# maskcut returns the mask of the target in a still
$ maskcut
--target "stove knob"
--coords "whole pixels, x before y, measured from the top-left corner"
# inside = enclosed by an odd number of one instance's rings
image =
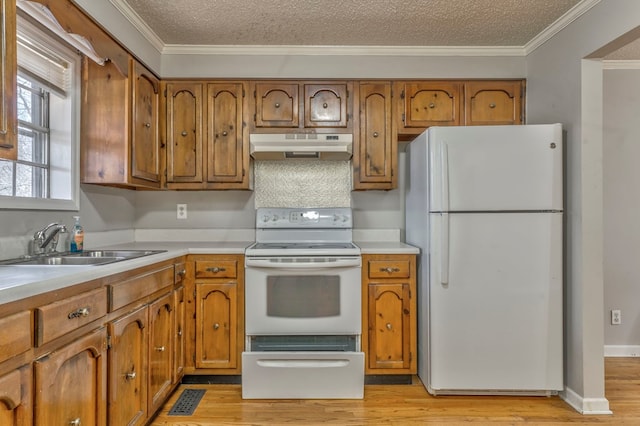
[[[267,222],[269,221],[269,217],[268,215],[264,215],[262,218],[262,221],[266,223]]]
[[[343,217],[343,222],[348,222],[349,218],[350,217],[346,215],[344,216]]]
[[[333,217],[333,221],[335,222],[339,221],[339,217],[340,219],[339,215],[335,214]]]
[[[279,218],[278,215],[274,215],[272,219],[273,223],[274,222],[278,221]]]

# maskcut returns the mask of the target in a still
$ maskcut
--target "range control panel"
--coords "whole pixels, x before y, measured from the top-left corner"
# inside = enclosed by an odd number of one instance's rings
[[[351,208],[258,208],[256,216],[256,228],[352,228],[352,212]]]

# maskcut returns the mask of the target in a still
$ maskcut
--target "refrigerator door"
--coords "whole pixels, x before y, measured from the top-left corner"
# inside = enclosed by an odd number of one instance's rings
[[[562,129],[560,124],[545,125],[444,127],[428,128],[429,191],[430,203],[429,212],[449,211],[465,211],[562,210],[563,187],[562,170]]]
[[[429,341],[427,389],[432,393],[485,393],[559,391],[563,389],[562,316],[562,213],[430,213],[429,315],[428,320]]]

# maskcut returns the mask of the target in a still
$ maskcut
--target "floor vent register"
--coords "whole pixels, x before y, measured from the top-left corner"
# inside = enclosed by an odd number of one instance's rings
[[[173,416],[181,416],[192,415],[200,402],[206,391],[207,390],[201,389],[185,389],[174,404],[168,414],[168,415]]]

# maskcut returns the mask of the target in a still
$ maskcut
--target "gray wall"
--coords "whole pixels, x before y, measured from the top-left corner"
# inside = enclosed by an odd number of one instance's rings
[[[604,238],[604,311],[605,345],[640,345],[640,264],[638,257],[640,242],[640,170],[637,163],[640,158],[640,128],[637,123],[640,113],[640,69],[613,69],[604,71],[604,127],[603,164],[604,186],[603,196]],[[611,325],[610,309],[620,309],[622,313],[622,325]]]

